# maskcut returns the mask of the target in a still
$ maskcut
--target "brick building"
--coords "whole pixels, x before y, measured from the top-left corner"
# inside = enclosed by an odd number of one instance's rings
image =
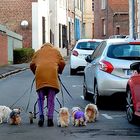
[[[34,1],[34,2],[38,0],[35,0],[0,0],[0,24],[4,25],[8,29],[19,34],[23,36],[23,47],[31,47],[32,45],[32,2]],[[21,24],[25,19],[28,23],[28,27],[26,28],[22,27]]]
[[[8,64],[8,49],[7,40],[7,36],[5,32],[1,30],[0,31],[0,66],[3,65]]]
[[[109,36],[117,34],[125,34],[125,35],[129,34],[129,8],[128,1],[126,0],[94,0],[94,37],[97,38],[103,38],[101,39],[109,38]]]

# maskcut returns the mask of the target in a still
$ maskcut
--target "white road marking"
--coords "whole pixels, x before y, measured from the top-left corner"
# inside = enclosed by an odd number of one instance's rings
[[[112,115],[113,118],[126,117],[126,115],[120,115],[122,114],[118,115]]]
[[[113,117],[112,117],[107,114],[100,114],[103,116],[108,119],[113,119]]]
[[[82,87],[82,85],[72,85],[72,87]]]

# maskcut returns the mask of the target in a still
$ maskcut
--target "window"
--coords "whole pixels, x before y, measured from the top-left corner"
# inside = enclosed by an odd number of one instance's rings
[[[98,45],[100,44],[100,42],[88,41],[86,42],[79,42],[76,47],[78,49],[91,50],[95,50]]]
[[[140,58],[140,45],[136,45],[124,44],[120,44],[116,45],[113,45],[109,46],[108,52],[107,55],[108,57],[116,59],[120,59],[135,60],[139,60]]]
[[[116,27],[116,34],[119,35],[120,33],[120,27]]]
[[[59,24],[59,48],[61,48],[61,24]]]
[[[103,51],[106,46],[106,42],[104,41],[98,45],[93,53],[92,52],[91,58],[92,60],[99,57],[99,55],[100,57]]]
[[[71,23],[69,21],[69,27],[68,25],[69,29],[69,42],[71,45]]]
[[[102,19],[102,35],[105,36],[106,34],[106,28],[105,19]]]
[[[106,0],[101,0],[101,9],[106,9]]]
[[[45,17],[42,17],[42,40],[43,44],[46,42],[45,37],[46,39],[45,28]]]

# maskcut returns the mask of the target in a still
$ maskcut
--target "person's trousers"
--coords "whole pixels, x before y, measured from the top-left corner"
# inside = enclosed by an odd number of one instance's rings
[[[54,105],[55,99],[55,97],[56,93],[54,89],[52,88],[46,88],[48,89],[43,88],[37,91],[38,95],[38,101],[37,99],[38,103],[39,115],[44,115],[44,106],[45,94],[47,97],[47,106],[48,112],[47,113],[48,119],[53,119],[54,108],[55,104]]]

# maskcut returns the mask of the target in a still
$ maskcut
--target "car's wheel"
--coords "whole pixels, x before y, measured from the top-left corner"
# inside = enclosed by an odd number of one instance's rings
[[[130,89],[128,87],[126,94],[126,111],[127,119],[130,123],[134,123],[136,120],[136,116],[134,114],[134,109],[132,97]]]
[[[70,69],[70,75],[75,75],[76,74],[76,70],[71,68]]]
[[[85,80],[84,78],[83,89],[83,95],[85,100],[89,100],[90,99],[90,95],[87,91],[86,84],[85,85]]]
[[[95,84],[93,97],[93,103],[97,105],[98,102],[99,104],[99,99],[98,90],[98,86],[96,82]]]

